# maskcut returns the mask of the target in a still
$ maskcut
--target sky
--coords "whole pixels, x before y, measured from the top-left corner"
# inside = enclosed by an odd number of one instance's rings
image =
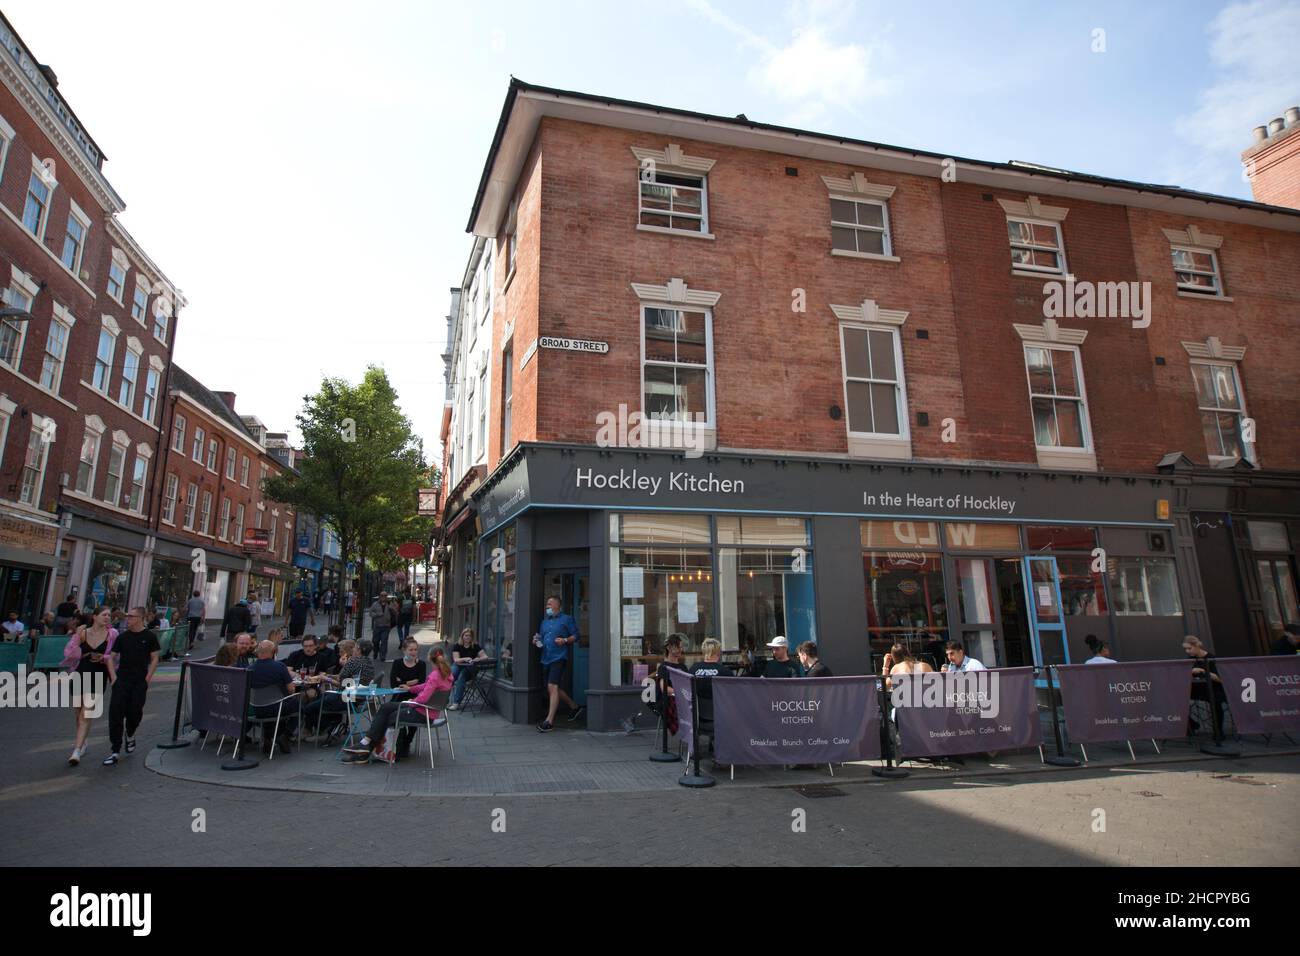
[[[1249,198],[1238,155],[1251,143],[1251,130],[1300,102],[1300,0],[1156,3],[936,2],[662,0],[653,4],[625,2],[364,3],[228,0],[220,5],[134,0],[7,0],[2,10],[39,61],[54,67],[62,93],[107,156],[104,172],[128,205],[120,221],[189,300],[179,318],[175,360],[211,389],[236,392],[238,412],[257,415],[271,431],[295,431],[295,415],[325,375],[359,380],[367,363],[385,367],[431,461],[440,459],[438,432],[445,392],[441,366],[450,288],[461,282],[472,243],[465,226],[511,75],[531,83],[797,127],[977,159],[1026,162]]]

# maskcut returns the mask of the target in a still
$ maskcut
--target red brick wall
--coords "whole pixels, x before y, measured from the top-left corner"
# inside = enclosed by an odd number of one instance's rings
[[[882,308],[908,310],[902,338],[914,458],[1034,464],[1036,458],[1022,342],[1013,324],[1043,324],[1043,280],[1012,275],[1005,214],[997,198],[1024,202],[1027,195],[864,168],[868,181],[897,187],[889,206],[896,264],[830,256],[829,199],[820,175],[848,176],[853,168],[675,138],[686,153],[717,160],[709,176],[709,240],[637,232],[637,163],[629,147],[664,148],[665,139],[546,117],[521,182],[527,202],[539,188],[540,236],[526,226],[505,312],[513,316],[540,263],[536,330],[526,306],[516,315],[515,358],[539,334],[608,341],[607,356],[541,349],[515,381],[515,439],[592,443],[598,412],[640,408],[639,302],[629,283],[661,284],[680,276],[691,288],[722,293],[713,317],[719,447],[839,454],[847,452],[846,422],[829,418],[828,407],[844,404],[838,326],[829,304],[855,305],[870,297]],[[1152,325],[1136,330],[1130,318],[1061,318],[1061,327],[1088,331],[1081,356],[1094,447],[1101,470],[1149,472],[1169,450],[1206,460],[1183,339],[1217,334],[1225,344],[1248,346],[1242,372],[1249,411],[1259,424],[1261,463],[1268,467],[1297,468],[1294,386],[1300,294],[1300,236],[1203,219],[1202,230],[1226,236],[1220,258],[1231,303],[1178,298],[1163,226],[1186,229],[1188,222],[1132,207],[1042,196],[1043,202],[1068,208],[1062,231],[1069,271],[1081,282],[1152,282]],[[943,418],[957,422],[957,442],[939,441]],[[806,290],[807,313],[790,311],[794,288]],[[928,427],[915,422],[921,410],[929,415]]]
[[[1300,132],[1294,123],[1292,127],[1243,153],[1243,161],[1246,165],[1254,198],[1259,202],[1300,209]]]
[[[87,416],[98,415],[108,426],[101,444],[93,496],[102,499],[113,430],[127,432],[131,450],[124,467],[124,484],[127,489],[138,443],[155,446],[158,432],[82,382],[91,382],[102,315],[111,315],[120,326],[109,393],[116,399],[129,336],[138,339],[143,349],[132,408],[140,415],[151,354],[164,361],[157,405],[162,403],[166,367],[170,362],[170,342],[162,343],[130,315],[129,305],[138,269],[134,263],[129,272],[122,307],[106,295],[107,267],[114,242],[106,230],[104,210],[7,89],[0,89],[0,114],[16,129],[0,179],[0,204],[9,215],[0,212],[0,285],[8,287],[14,265],[45,286],[34,300],[19,367],[21,377],[0,364],[0,391],[18,404],[0,459],[0,498],[16,499],[32,414],[56,419],[55,441],[50,448],[40,503],[42,510],[53,511],[59,495],[59,476],[66,473],[73,488]],[[45,252],[21,223],[33,157],[56,159],[57,187],[53,190],[45,228]],[[40,378],[45,345],[56,301],[70,311],[76,322],[69,335],[62,377],[56,395],[34,385]],[[80,270],[87,278],[75,277],[59,262],[72,199],[91,220]],[[80,508],[143,525],[146,520],[77,499]],[[161,407],[155,407],[154,420],[161,418]],[[174,319],[169,326],[169,338],[174,337]]]

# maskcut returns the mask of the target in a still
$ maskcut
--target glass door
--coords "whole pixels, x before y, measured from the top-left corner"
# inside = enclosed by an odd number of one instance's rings
[[[1055,557],[1034,556],[1024,558],[1025,579],[1027,583],[1027,604],[1034,659],[1034,664],[1041,667],[1050,664],[1065,664],[1070,663],[1064,618],[1062,610],[1059,572]],[[1038,682],[1045,687],[1046,679],[1044,675]]]
[[[995,560],[990,558],[954,558],[951,579],[955,582],[960,611],[954,636],[961,641],[967,653],[988,667],[1008,666],[1006,651],[1000,635],[999,590],[996,580]]]

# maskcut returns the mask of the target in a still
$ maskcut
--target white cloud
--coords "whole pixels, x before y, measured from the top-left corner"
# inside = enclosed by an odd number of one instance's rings
[[[854,7],[840,0],[796,0],[787,8],[788,19],[794,24],[791,37],[784,45],[776,44],[718,10],[707,0],[691,0],[691,6],[702,16],[730,32],[740,40],[742,45],[759,51],[759,59],[749,71],[749,81],[789,107],[782,121],[794,125],[814,125],[809,121],[824,122],[834,109],[850,109],[867,99],[884,95],[893,89],[893,79],[882,74],[881,65],[890,52],[887,43],[878,37],[867,43],[834,41],[831,36],[843,33]]]
[[[1300,35],[1300,4],[1275,0],[1256,0],[1224,8],[1209,25],[1210,57],[1217,74],[1212,83],[1199,94],[1197,110],[1175,121],[1175,133],[1187,144],[1172,168],[1181,185],[1212,191],[1242,193],[1239,153],[1251,144],[1251,128],[1264,124],[1300,99],[1300,58],[1295,56],[1294,39]]]

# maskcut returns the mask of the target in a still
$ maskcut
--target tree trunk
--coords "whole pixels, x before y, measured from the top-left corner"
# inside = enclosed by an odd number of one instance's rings
[[[363,617],[366,612],[364,600],[366,585],[366,536],[364,532],[360,535],[359,546],[359,553],[357,565],[358,573],[358,585],[356,590],[358,605],[358,611],[354,627],[355,638],[358,642],[362,639],[363,625]]]

